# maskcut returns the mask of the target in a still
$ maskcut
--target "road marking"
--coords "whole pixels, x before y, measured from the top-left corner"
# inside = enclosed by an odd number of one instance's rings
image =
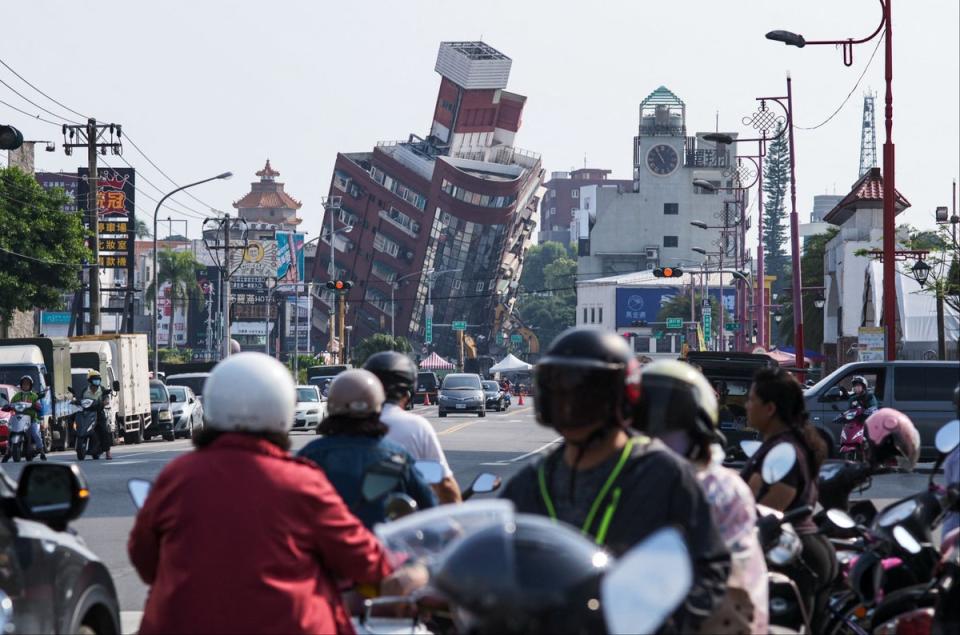
[[[558,443],[563,439],[560,435],[557,438],[532,451],[515,458],[504,461],[480,463],[480,465],[489,466],[507,466],[527,459],[543,452],[551,446]]]
[[[461,424],[458,424],[437,433],[439,437],[439,435],[444,435],[453,433],[463,429],[476,423],[476,421],[469,421]]]
[[[137,633],[138,632],[143,615],[143,611],[120,611],[121,627],[121,631],[124,635]]]

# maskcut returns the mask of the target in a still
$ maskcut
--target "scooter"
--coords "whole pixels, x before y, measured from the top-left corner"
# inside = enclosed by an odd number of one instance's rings
[[[8,442],[11,456],[14,462],[19,462],[22,457],[31,462],[36,451],[29,432],[32,421],[32,417],[24,412],[34,407],[31,402],[13,402],[8,407],[13,409],[13,414],[9,420],[9,437]]]
[[[867,442],[865,422],[869,413],[859,406],[855,406],[841,413],[833,422],[843,424],[840,437],[840,455],[844,460],[857,461],[863,461],[865,457]]]
[[[100,458],[101,450],[98,437],[95,430],[98,416],[98,406],[96,401],[92,399],[74,400],[81,409],[75,415],[76,432],[75,443],[77,459],[82,462],[88,454],[95,460]]]

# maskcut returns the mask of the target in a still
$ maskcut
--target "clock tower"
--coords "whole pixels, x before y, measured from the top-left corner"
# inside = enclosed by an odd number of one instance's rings
[[[684,152],[686,140],[685,103],[664,86],[660,86],[640,103],[640,118],[638,134],[634,139],[634,191],[641,191],[643,184],[675,176],[684,163]]]

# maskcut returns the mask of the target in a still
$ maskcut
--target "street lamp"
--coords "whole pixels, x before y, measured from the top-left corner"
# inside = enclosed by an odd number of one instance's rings
[[[708,133],[704,134],[702,138],[706,141],[712,142],[720,144],[727,145],[734,143],[734,139],[731,135],[724,133]]]
[[[931,268],[923,259],[919,259],[914,265],[911,270],[915,278],[921,287],[924,286],[928,278]]]
[[[399,287],[400,282],[405,279],[423,273],[420,271],[416,271],[404,275],[394,280],[391,284],[391,337],[395,337],[395,292]]]
[[[710,192],[717,192],[717,186],[709,181],[702,179],[694,179],[692,183],[695,186]]]
[[[270,355],[270,314],[272,294],[277,285],[277,278],[274,276],[267,276],[264,281],[264,285],[267,291],[267,298],[265,324],[265,354]]]
[[[154,377],[159,371],[159,341],[158,334],[160,318],[158,300],[160,283],[157,261],[158,214],[161,206],[169,197],[183,190],[215,180],[224,180],[232,178],[232,172],[227,172],[179,187],[164,195],[157,203],[153,216],[153,257],[154,295],[153,299],[154,309],[153,333],[154,345]],[[171,313],[171,335],[174,317]],[[229,333],[224,336],[229,338]]]

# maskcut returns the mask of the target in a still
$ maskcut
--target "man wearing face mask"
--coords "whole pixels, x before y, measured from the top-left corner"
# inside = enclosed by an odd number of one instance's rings
[[[98,371],[94,370],[90,370],[87,375],[88,385],[80,399],[90,399],[94,401],[98,404],[97,411],[97,424],[95,428],[101,449],[105,450],[107,460],[112,460],[111,449],[111,436],[109,432],[104,409],[106,399],[108,398],[109,392],[102,387],[102,378]]]

